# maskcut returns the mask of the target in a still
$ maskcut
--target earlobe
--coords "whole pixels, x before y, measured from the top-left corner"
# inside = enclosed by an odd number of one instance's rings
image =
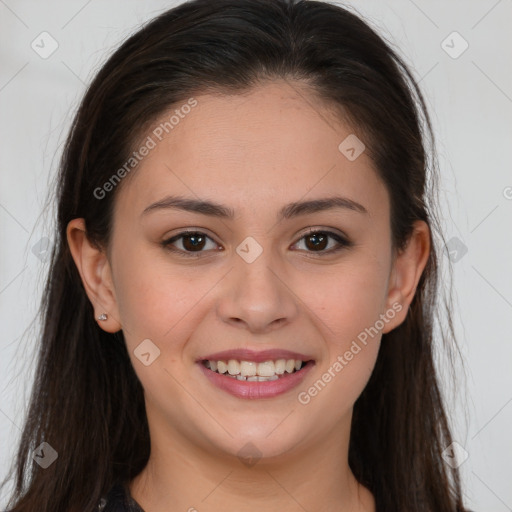
[[[85,221],[82,217],[69,222],[66,230],[68,245],[88,297],[94,309],[95,319],[103,330],[113,333],[119,331],[121,327],[109,261],[104,251],[92,244],[87,237]]]
[[[397,312],[392,321],[388,323],[382,333],[391,331],[403,322],[406,317],[411,303],[416,292],[419,281],[427,263],[430,253],[430,230],[428,224],[423,221],[416,221],[411,235],[405,248],[397,254],[394,261],[390,279],[386,305],[387,309],[393,309]]]

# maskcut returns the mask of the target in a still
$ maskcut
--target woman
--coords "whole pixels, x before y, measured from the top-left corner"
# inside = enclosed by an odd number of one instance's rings
[[[458,472],[442,458],[452,441],[433,360],[433,331],[438,302],[438,247],[435,241],[435,155],[427,152],[434,139],[421,93],[402,59],[366,23],[343,8],[321,2],[274,0],[194,0],[165,12],[128,39],[99,71],[81,103],[64,151],[58,190],[58,233],[44,298],[45,323],[32,401],[16,463],[16,488],[8,507],[14,512],[37,511],[283,510],[452,512],[464,510]]]

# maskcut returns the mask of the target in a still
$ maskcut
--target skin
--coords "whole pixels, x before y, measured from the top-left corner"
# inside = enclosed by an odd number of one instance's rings
[[[405,250],[395,256],[391,244],[389,195],[366,152],[350,162],[337,147],[354,129],[337,119],[301,85],[278,81],[261,85],[242,96],[199,95],[197,106],[146,156],[132,175],[123,182],[115,203],[113,235],[108,251],[100,251],[87,241],[84,219],[75,219],[68,224],[68,243],[96,315],[108,313],[108,320],[98,324],[109,333],[122,328],[132,363],[143,386],[151,438],[151,456],[147,466],[130,484],[130,493],[147,512],[176,510],[221,511],[375,511],[372,493],[357,483],[348,465],[348,449],[353,405],[365,386],[376,362],[381,335],[403,323],[429,254],[429,229],[419,220]],[[208,353],[242,347],[258,350],[284,348],[312,356],[316,364],[299,387],[272,399],[239,399],[211,385],[197,366],[196,359]],[[402,308],[306,406],[299,402],[296,395],[312,386],[348,349],[357,336],[396,304]],[[195,213],[162,208],[141,217],[144,208],[170,194],[213,200],[236,210],[233,221]],[[363,204],[368,214],[346,209],[332,209],[277,222],[277,211],[288,202],[328,197],[338,194]],[[210,237],[197,258],[180,256],[159,245],[185,228],[194,228]],[[327,251],[338,244],[332,239],[318,250],[305,238],[307,227],[346,235],[354,245],[328,255]],[[133,354],[137,346],[148,337],[160,349],[160,356],[147,367]],[[250,264],[237,254],[236,247],[248,236],[255,238],[264,252]],[[237,454],[250,441],[262,457],[249,468]],[[173,243],[176,250],[185,250],[183,238]]]

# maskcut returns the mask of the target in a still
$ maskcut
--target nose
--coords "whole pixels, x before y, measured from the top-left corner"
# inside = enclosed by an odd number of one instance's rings
[[[267,333],[291,323],[298,314],[298,299],[287,282],[286,272],[266,257],[266,250],[255,261],[249,263],[240,258],[236,260],[234,268],[229,272],[224,281],[217,306],[217,314],[223,322],[248,330],[252,333]]]

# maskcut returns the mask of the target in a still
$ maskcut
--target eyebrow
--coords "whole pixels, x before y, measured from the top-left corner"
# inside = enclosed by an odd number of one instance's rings
[[[164,209],[176,209],[210,216],[230,220],[234,219],[235,211],[227,206],[206,200],[201,200],[176,196],[167,196],[145,208],[141,215],[144,216],[151,212]],[[306,201],[289,203],[282,208],[278,213],[278,220],[289,219],[302,215],[340,208],[354,211],[368,215],[367,209],[359,203],[351,199],[339,196],[332,197],[322,198]]]

